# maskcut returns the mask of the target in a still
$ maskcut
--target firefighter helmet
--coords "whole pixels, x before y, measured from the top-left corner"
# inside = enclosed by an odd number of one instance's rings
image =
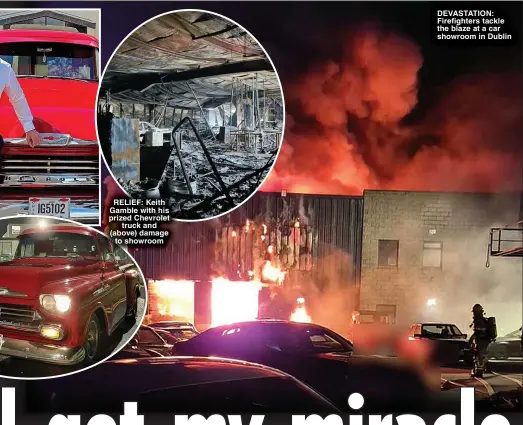
[[[484,312],[484,311],[483,307],[479,304],[475,304],[472,309],[472,312],[475,314],[483,314]]]

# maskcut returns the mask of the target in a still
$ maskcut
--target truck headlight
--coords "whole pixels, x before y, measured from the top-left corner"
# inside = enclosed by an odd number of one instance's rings
[[[40,296],[40,303],[43,308],[47,311],[54,313],[58,312],[59,313],[65,313],[69,311],[71,306],[71,298],[66,295],[59,295],[45,294]]]

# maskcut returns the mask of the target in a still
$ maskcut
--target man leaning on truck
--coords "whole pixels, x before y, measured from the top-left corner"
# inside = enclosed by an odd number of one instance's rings
[[[29,146],[34,147],[40,144],[41,138],[33,123],[33,117],[22,89],[10,64],[0,59],[0,96],[5,91],[26,134],[26,138]]]

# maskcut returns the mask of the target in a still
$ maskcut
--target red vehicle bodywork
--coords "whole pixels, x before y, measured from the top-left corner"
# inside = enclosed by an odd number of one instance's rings
[[[42,134],[61,134],[92,143],[64,146],[52,146],[43,142],[39,147],[31,148],[26,144],[5,143],[0,152],[0,174],[10,173],[31,175],[36,174],[45,175],[52,172],[41,168],[42,160],[54,167],[53,173],[76,176],[86,172],[85,164],[89,166],[92,172],[98,176],[99,154],[95,122],[95,109],[98,86],[98,74],[96,70],[94,80],[51,78],[31,75],[18,78],[34,118],[35,128]],[[58,43],[98,49],[99,45],[97,38],[86,34],[53,30],[11,29],[0,31],[0,45],[8,43]],[[99,176],[98,181],[88,183],[69,183],[65,185],[58,183],[33,182],[16,184],[16,188],[23,188],[26,203],[31,196],[54,197],[52,193],[46,194],[43,190],[66,187],[71,201],[71,209],[73,210],[75,195],[94,198],[99,202]],[[5,93],[0,98],[0,135],[5,139],[25,137],[25,133]],[[2,184],[0,175],[0,201],[14,201],[12,185]],[[94,56],[95,70],[99,66]],[[72,212],[72,219],[77,219]],[[58,162],[53,162],[54,157]]]
[[[103,259],[99,243],[100,238],[106,238],[91,228],[71,225],[61,225],[43,229],[29,229],[22,232],[17,239],[27,235],[51,232],[59,238],[62,233],[88,236],[92,237],[95,250],[94,260],[80,257],[16,257],[10,261],[0,264],[0,331],[3,341],[0,345],[0,354],[65,365],[76,364],[84,360],[85,354],[84,346],[88,321],[96,314],[106,336],[110,335],[121,323],[133,306],[139,293],[140,275],[136,267],[129,264],[121,264],[115,256],[108,261]],[[71,300],[71,308],[65,313],[51,313],[42,307],[40,296],[45,294],[68,295]],[[63,329],[63,336],[60,340],[45,338],[41,332],[42,326],[54,326]],[[110,243],[110,253],[114,255],[113,247]]]

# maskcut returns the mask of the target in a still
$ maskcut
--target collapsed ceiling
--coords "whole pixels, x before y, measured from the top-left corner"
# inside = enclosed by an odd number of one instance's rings
[[[214,108],[229,101],[235,86],[244,84],[259,89],[260,96],[281,99],[281,91],[277,76],[262,49],[254,39],[242,29],[228,21],[211,14],[199,12],[178,12],[157,18],[139,28],[121,45],[112,58],[102,80],[102,95],[110,92],[111,100],[122,103],[130,103],[160,105],[177,108],[191,109],[199,107],[198,102],[204,108]]]

